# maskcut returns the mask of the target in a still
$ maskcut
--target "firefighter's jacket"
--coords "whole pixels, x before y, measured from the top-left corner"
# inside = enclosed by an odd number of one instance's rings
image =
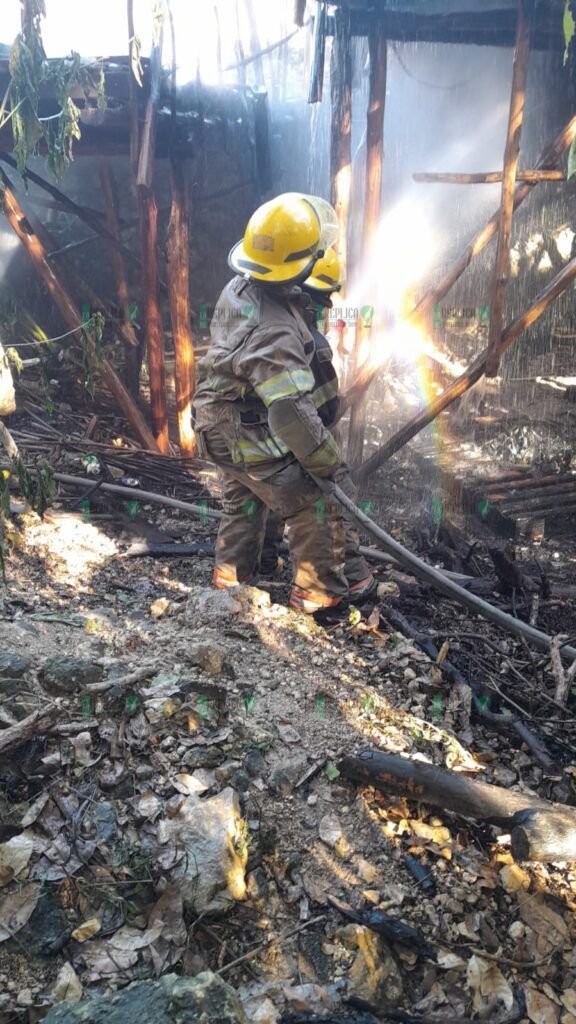
[[[211,343],[208,353],[199,363],[199,382],[193,404],[194,426],[199,434],[216,426],[226,436],[233,460],[254,476],[264,478],[278,471],[278,460],[297,458],[304,468],[321,476],[330,476],[343,464],[337,446],[325,424],[335,420],[338,387],[328,342],[315,330],[312,300],[298,288],[270,289],[235,276],[224,289],[218,301],[211,324]]]

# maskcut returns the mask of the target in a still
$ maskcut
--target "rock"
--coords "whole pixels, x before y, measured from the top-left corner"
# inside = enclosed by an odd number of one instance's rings
[[[257,748],[253,748],[246,753],[244,760],[244,769],[251,778],[254,778],[262,775],[265,768],[265,762],[261,751]]]
[[[349,924],[336,932],[339,938],[347,948],[357,950],[356,955],[347,977],[347,996],[365,1000],[373,1004],[389,1008],[397,1006],[402,998],[403,990],[403,983],[401,974],[389,948],[382,938],[363,925]]]
[[[199,586],[191,587],[185,611],[185,619],[187,623],[196,627],[203,625],[214,627],[229,620],[235,619],[246,622],[251,622],[258,619],[262,610],[270,607],[270,595],[254,587],[240,586],[225,590],[216,590]]]
[[[18,949],[25,948],[29,955],[51,956],[57,954],[67,942],[71,934],[72,928],[55,894],[50,888],[45,893],[41,895],[35,908],[27,923],[18,933]]]
[[[295,784],[306,766],[306,760],[300,760],[295,762],[289,763],[275,769],[270,776],[269,784],[271,789],[275,792],[281,795],[287,795],[293,791]]]
[[[149,608],[150,616],[156,620],[166,617],[170,614],[171,608],[170,601],[165,597],[160,597],[151,603]]]
[[[95,829],[95,838],[102,842],[107,842],[115,838],[117,834],[117,820],[114,805],[106,801],[98,801],[92,808],[90,815],[92,821]]]
[[[17,695],[23,687],[23,680],[20,678],[0,677],[0,697],[12,697]]]
[[[192,664],[202,668],[208,675],[215,676],[225,674],[234,679],[234,670],[227,660],[228,654],[226,649],[216,644],[210,643],[199,643],[191,645],[186,652],[187,660]]]
[[[210,971],[205,971],[193,978],[182,978],[170,973],[156,981],[150,980],[134,983],[117,992],[84,1000],[73,1006],[62,1005],[52,1008],[45,1019],[45,1024],[141,1024],[148,1021],[162,1024],[247,1024],[247,1019],[237,993],[221,979]]]
[[[342,828],[339,819],[332,811],[322,817],[319,824],[319,835],[322,841],[332,848],[335,848],[343,835]]]
[[[91,661],[73,657],[65,657],[57,656],[46,660],[40,671],[40,680],[46,689],[61,694],[72,694],[90,684],[100,681],[103,675],[103,669]]]
[[[247,882],[247,895],[254,900],[266,900],[269,893],[269,886],[267,876],[262,868],[259,867],[249,874]]]
[[[181,766],[191,769],[204,768],[215,768],[223,762],[225,756],[220,747],[205,747],[191,748],[184,756],[181,762]]]
[[[0,653],[0,679],[21,679],[33,667],[33,659],[29,656],[14,654],[8,652]]]
[[[185,797],[174,818],[164,822],[163,836],[183,847],[185,852],[183,860],[174,870],[174,878],[178,879],[185,903],[197,913],[222,911],[230,908],[232,900],[243,900],[246,894],[245,869],[248,856],[247,842],[243,833],[238,797],[234,790],[228,787],[214,797],[202,800],[195,796]]]
[[[230,781],[234,789],[241,794],[245,793],[249,790],[250,784],[250,779],[246,772],[240,769],[233,773]]]

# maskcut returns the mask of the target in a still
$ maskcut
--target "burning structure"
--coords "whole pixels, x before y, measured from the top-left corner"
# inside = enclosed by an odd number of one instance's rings
[[[127,1020],[140,995],[164,1013],[206,1019],[374,1024],[388,1014],[412,1024],[444,1019],[572,1024],[576,1021],[574,628],[576,373],[576,229],[571,202],[576,170],[576,0],[217,0],[125,0],[103,0],[97,47],[106,57],[64,56],[47,27],[52,15],[64,39],[73,13],[67,0],[4,0],[15,9],[14,45],[0,46],[0,228],[1,529],[0,784],[0,977],[0,1021],[97,1019],[108,1003],[72,1004],[120,988],[113,1011]],[[218,433],[219,365],[196,388],[198,360],[233,332],[217,330],[228,266],[251,255],[238,241],[255,209],[285,195],[306,211],[308,236],[287,249],[286,264],[303,261],[298,289],[322,260],[317,199],[330,200],[338,216],[337,254],[346,284],[320,309],[337,373],[319,380],[300,362],[303,336],[287,316],[266,352],[267,367],[228,432],[257,467],[253,478],[221,460],[234,486],[226,493],[191,405],[205,387]],[[329,518],[343,507],[378,547],[355,546],[357,578],[337,564],[342,590],[326,629],[289,607],[288,557],[313,575],[349,557]],[[288,498],[308,487],[308,536],[287,550],[281,528],[303,509],[279,505],[278,522],[265,521],[276,484],[258,466],[276,402],[275,456],[292,461]],[[260,576],[219,573],[220,592],[209,587],[223,519],[237,544],[243,518],[245,551],[267,540]],[[302,383],[324,439],[300,451],[285,424]],[[276,237],[256,227],[263,254],[239,289],[265,281]],[[338,469],[322,477],[314,460],[320,448]],[[243,374],[236,372],[234,403],[246,399]],[[248,344],[243,353],[247,381],[254,363]]]

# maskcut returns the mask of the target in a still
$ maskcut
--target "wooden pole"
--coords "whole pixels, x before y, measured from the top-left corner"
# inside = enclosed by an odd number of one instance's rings
[[[341,8],[337,8],[334,15],[334,33],[331,56],[331,143],[330,162],[331,184],[331,201],[337,213],[340,229],[337,247],[343,279],[346,280],[347,260],[347,234],[351,187],[351,122],[352,114],[351,91],[352,70],[350,25],[349,12]]]
[[[437,285],[429,288],[408,315],[407,320],[412,323],[426,325],[435,305],[441,301],[468,267],[474,258],[484,250],[495,234],[498,223],[499,211],[497,211],[483,228],[475,236],[452,267],[444,276]],[[548,147],[542,153],[536,165],[537,170],[556,166],[565,152],[569,148],[576,137],[576,114]],[[341,407],[344,412],[361,399],[365,391],[379,371],[377,364],[373,369],[363,371],[352,383],[342,398]],[[518,207],[537,185],[536,182],[525,182],[516,189],[514,200],[514,210]]]
[[[318,4],[314,20],[312,66],[310,76],[308,99],[309,104],[322,102],[325,64],[326,30],[327,24],[327,11],[325,3],[321,0]]]
[[[453,184],[457,185],[499,183],[503,181],[503,171],[495,171],[495,172],[465,173],[442,172],[438,173],[430,172],[418,172],[411,175],[414,181],[419,182]],[[520,171],[516,170],[515,180],[536,183],[546,181],[567,181],[567,176],[562,170],[530,170]]]
[[[459,377],[439,396],[431,402],[389,439],[387,443],[371,456],[361,467],[357,475],[358,481],[365,481],[385,462],[458,398],[472,387],[484,375],[487,361],[488,349],[485,349],[464,373]],[[500,358],[523,332],[533,324],[548,308],[551,304],[576,278],[576,258],[573,258],[546,286],[526,311],[509,325],[502,334],[499,354]]]
[[[306,7],[306,0],[295,0],[294,5],[294,23],[299,27],[303,27],[304,22],[304,18]]]
[[[150,64],[150,94],[147,104],[144,124],[141,135],[136,183],[139,207],[141,256],[143,267],[145,338],[147,349],[152,423],[154,435],[162,453],[169,452],[169,441],[163,332],[159,293],[158,256],[158,212],[153,187],[156,129],[156,121],[160,92],[163,30],[161,26],[153,43]]]
[[[111,245],[111,255],[117,299],[121,317],[120,327],[125,344],[124,352],[125,364],[125,378],[130,393],[137,397],[139,390],[139,377],[140,363],[138,351],[139,343],[134,327],[128,316],[129,293],[123,254],[117,246]],[[118,240],[120,239],[120,228],[116,185],[110,164],[104,160],[99,167],[101,186],[105,204],[108,232]]]
[[[140,131],[139,122],[139,104],[138,83],[132,69],[129,78],[130,108],[130,162],[133,180],[135,183],[138,175],[138,165],[140,148],[139,135]],[[136,38],[134,16],[134,0],[127,0],[127,13],[129,48],[131,55],[136,44]]]
[[[387,43],[381,22],[375,20],[368,35],[369,57],[369,92],[367,114],[365,187],[363,229],[363,253],[369,253],[380,218],[381,205],[382,171],[384,152],[384,122],[387,74]],[[366,402],[355,406],[351,411],[347,453],[347,460],[353,468],[361,463],[364,443],[366,422]],[[370,328],[358,323],[356,327],[354,366],[356,373],[365,360],[365,354],[362,350],[370,345]]]
[[[261,48],[255,14],[253,0],[245,0],[246,14],[250,32],[250,40],[251,56],[254,57],[253,62],[253,66],[256,86],[263,87],[265,83],[263,62],[261,54]]]
[[[80,334],[84,337],[88,357],[94,365],[95,355],[93,342],[87,334],[79,329],[82,322],[80,311],[50,265],[45,250],[18,203],[14,194],[8,185],[0,186],[0,194],[3,212],[15,233],[22,243],[49,291],[70,331]],[[104,359],[99,367],[104,382],[111,391],[142,445],[149,450],[158,451],[158,447],[142,413],[130,396],[109,361]]]
[[[195,388],[194,348],[191,327],[189,291],[190,223],[189,191],[185,165],[171,146],[171,180],[172,205],[166,243],[167,271],[173,339],[175,354],[175,386],[179,443],[182,453],[192,456],[196,454],[196,444],[192,424],[192,400]],[[174,140],[176,114],[176,43],[174,21],[170,4],[168,5],[172,39],[172,73],[171,94],[172,116],[172,144]]]
[[[505,295],[510,263],[510,247],[516,173],[519,154],[530,47],[530,28],[526,17],[525,0],[518,0],[517,25],[507,137],[504,159],[496,254],[490,294],[490,317],[488,350],[486,366],[486,376],[493,377],[497,376],[500,356],[500,342],[503,324]]]

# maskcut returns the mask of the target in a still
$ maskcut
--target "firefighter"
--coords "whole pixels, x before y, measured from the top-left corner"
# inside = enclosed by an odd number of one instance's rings
[[[376,588],[368,566],[357,551],[357,539],[345,525],[340,505],[325,498],[307,473],[333,479],[350,492],[352,485],[337,445],[318,412],[315,401],[324,407],[328,393],[337,398],[336,377],[318,394],[312,364],[317,352],[313,333],[314,299],[298,286],[312,275],[312,288],[319,283],[313,272],[330,239],[330,214],[335,222],[334,211],[323,200],[288,192],[262,205],[250,218],[243,239],[232,248],[228,262],[236,274],[221,293],[212,320],[210,349],[199,365],[199,382],[194,401],[194,425],[200,451],[220,466],[223,489],[223,514],[216,544],[215,585],[222,588],[257,582],[268,509],[286,524],[294,573],[290,604],[309,613],[326,613],[351,600],[358,604]]]

